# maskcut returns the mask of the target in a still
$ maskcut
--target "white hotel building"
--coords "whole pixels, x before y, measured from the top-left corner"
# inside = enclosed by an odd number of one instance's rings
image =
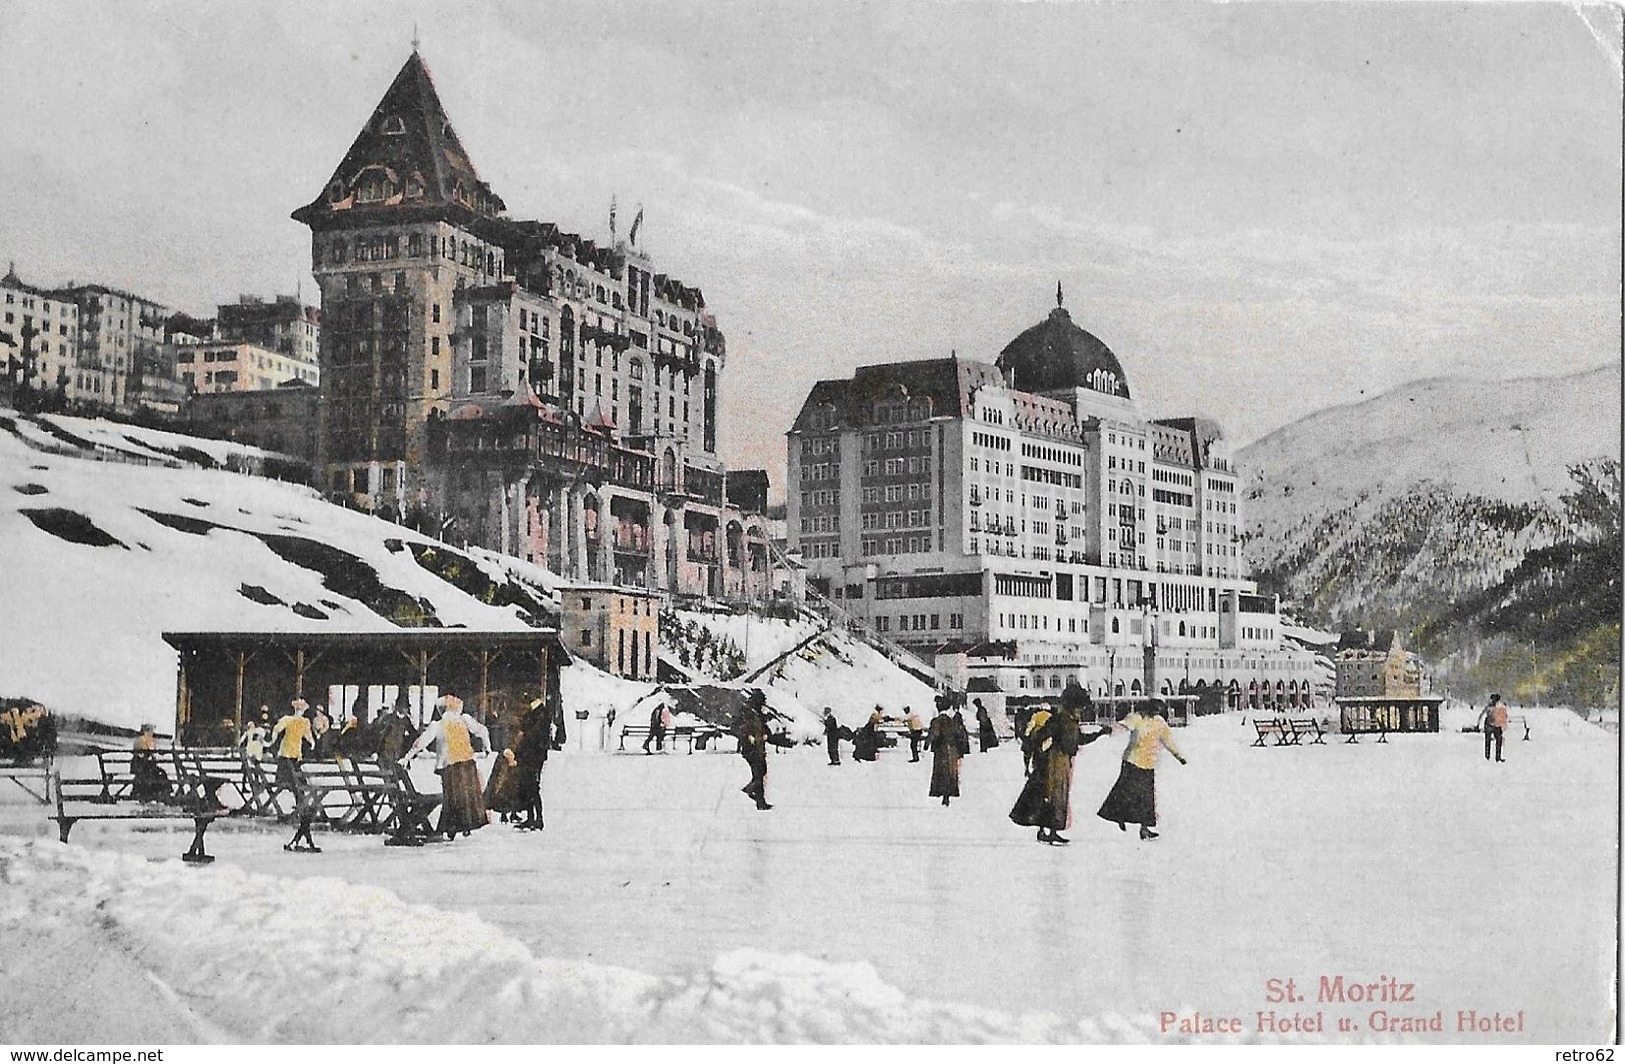
[[[1216,424],[1201,418],[1143,419],[1116,356],[1058,307],[1010,343],[992,364],[956,357],[860,367],[850,380],[821,381],[812,389],[788,435],[787,511],[789,546],[807,566],[808,586],[922,657],[968,654],[973,674],[998,675],[1006,697],[1058,694],[1067,676],[1076,677],[1093,695],[1173,694],[1221,685],[1233,703],[1300,704],[1317,674],[1311,654],[1283,640],[1276,600],[1262,597],[1243,571],[1239,531],[1243,526],[1238,478]]]

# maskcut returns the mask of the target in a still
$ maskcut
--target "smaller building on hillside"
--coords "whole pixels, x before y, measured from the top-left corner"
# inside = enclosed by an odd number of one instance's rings
[[[659,620],[660,596],[658,592],[608,585],[583,585],[561,590],[562,607],[561,638],[569,652],[612,674],[633,679],[651,679],[655,677],[659,650]]]
[[[175,368],[180,381],[187,389],[200,393],[269,390],[291,380],[298,380],[313,385],[319,384],[319,370],[316,362],[244,341],[209,341],[195,345],[176,345],[175,350]]]
[[[1337,698],[1415,698],[1422,695],[1423,667],[1420,657],[1403,649],[1393,630],[1370,633],[1354,630],[1342,634],[1335,654],[1336,676],[1335,690]]]
[[[317,437],[319,390],[303,380],[290,380],[273,389],[239,392],[198,393],[191,396],[186,405],[186,418],[192,431],[199,435],[246,444],[289,455],[313,464]]]

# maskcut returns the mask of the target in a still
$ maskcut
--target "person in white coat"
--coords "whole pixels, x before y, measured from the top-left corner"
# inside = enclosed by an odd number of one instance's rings
[[[480,722],[463,714],[461,698],[448,695],[438,701],[443,713],[426,727],[400,761],[403,767],[415,756],[433,743],[436,751],[436,771],[442,778],[442,805],[438,828],[450,839],[460,833],[466,836],[473,830],[487,826],[488,816],[483,800],[483,787],[474,758],[472,737],[477,736],[489,747],[490,733]]]

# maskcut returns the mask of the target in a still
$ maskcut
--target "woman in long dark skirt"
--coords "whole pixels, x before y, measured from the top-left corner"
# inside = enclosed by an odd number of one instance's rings
[[[962,719],[939,702],[937,715],[931,722],[926,742],[933,755],[933,767],[929,795],[941,798],[943,806],[948,806],[952,797],[960,796],[959,777],[961,760],[970,750],[969,738]]]
[[[400,763],[404,769],[410,759],[433,742],[436,746],[437,772],[442,777],[442,803],[438,829],[450,839],[459,833],[465,835],[486,825],[488,821],[471,739],[475,736],[489,744],[489,732],[480,722],[463,714],[461,698],[448,695],[439,700],[444,710],[441,716],[424,729]]]
[[[1060,711],[1052,712],[1045,708],[1034,714],[1028,724],[1029,744],[1033,752],[1032,766],[1020,795],[1009,816],[1016,824],[1038,827],[1037,842],[1063,845],[1071,842],[1058,833],[1072,825],[1070,796],[1073,774],[1073,759],[1081,746],[1096,741],[1109,733],[1107,728],[1085,735],[1075,714],[1064,706]]]
[[[878,727],[883,717],[883,709],[877,705],[868,721],[853,734],[853,760],[875,762],[879,743]]]
[[[1144,708],[1136,707],[1118,726],[1129,730],[1131,736],[1125,749],[1118,779],[1098,812],[1101,818],[1117,824],[1120,830],[1126,831],[1127,822],[1140,825],[1140,839],[1154,839],[1160,836],[1154,829],[1157,823],[1154,772],[1160,748],[1165,748],[1183,765],[1187,761],[1173,743],[1169,727],[1154,705]]]

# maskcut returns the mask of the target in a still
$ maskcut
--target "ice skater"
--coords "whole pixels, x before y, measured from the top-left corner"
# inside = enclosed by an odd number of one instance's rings
[[[1071,841],[1059,832],[1072,826],[1070,796],[1073,774],[1073,760],[1080,748],[1105,736],[1109,730],[1104,728],[1087,735],[1083,734],[1079,719],[1064,702],[1060,710],[1052,712],[1046,703],[1033,714],[1028,723],[1028,745],[1032,753],[1031,771],[1009,816],[1017,824],[1037,827],[1037,842],[1064,845]]]
[[[751,779],[741,790],[754,801],[758,810],[767,810],[773,807],[765,800],[765,783],[767,768],[768,731],[765,716],[765,697],[760,690],[752,690],[747,696],[734,728],[739,741],[739,752],[751,770]]]
[[[315,810],[304,782],[301,768],[306,746],[314,747],[315,742],[310,720],[306,715],[310,705],[302,698],[295,698],[290,704],[289,712],[279,719],[271,732],[271,741],[277,752],[276,787],[293,793],[297,825],[294,836],[283,848],[291,852],[321,852],[310,833]]]
[[[437,773],[441,776],[443,796],[438,829],[450,839],[460,833],[465,837],[489,823],[471,739],[476,736],[489,745],[489,733],[484,725],[464,714],[462,699],[447,694],[436,702],[442,712],[417,738],[400,762],[403,771],[412,757],[433,743],[436,747]]]
[[[938,700],[938,712],[931,723],[926,744],[934,756],[929,796],[940,797],[943,807],[949,806],[951,798],[960,796],[959,780],[961,759],[970,751],[970,741],[962,718],[955,709],[951,709],[951,699],[944,698]]]
[[[1504,762],[1503,751],[1504,735],[1507,724],[1507,707],[1501,700],[1500,694],[1492,692],[1489,702],[1480,716],[1479,721],[1484,741],[1484,758],[1490,760],[1492,743],[1494,748],[1494,761]]]
[[[667,707],[662,703],[656,705],[651,712],[648,728],[648,733],[642,747],[643,752],[647,755],[652,753],[649,747],[652,741],[655,745],[656,750],[664,751],[664,739],[667,728],[671,720],[671,716]]]
[[[1119,777],[1098,812],[1101,818],[1117,824],[1120,830],[1126,831],[1126,823],[1140,824],[1139,837],[1143,840],[1158,838],[1155,802],[1154,771],[1161,748],[1166,748],[1182,765],[1188,762],[1173,743],[1169,726],[1160,713],[1160,704],[1153,702],[1146,706],[1137,706],[1116,726],[1130,730],[1129,739],[1123,754]]]
[[[978,733],[980,752],[984,753],[998,747],[999,741],[990,714],[980,699],[974,699],[973,704],[976,708],[975,716],[978,726]]]
[[[824,715],[823,726],[830,766],[837,766],[841,765],[839,744],[842,730],[833,712],[832,708],[826,707]]]
[[[910,748],[910,762],[916,762],[920,761],[919,752],[920,744],[924,734],[921,719],[910,707],[904,706],[904,713]],[[939,712],[942,703],[939,697]]]
[[[533,700],[522,722],[522,733],[514,748],[519,785],[519,811],[525,818],[518,823],[517,830],[543,830],[545,826],[540,781],[545,763],[551,751],[559,748],[563,731],[562,718],[556,707],[541,698]]]

